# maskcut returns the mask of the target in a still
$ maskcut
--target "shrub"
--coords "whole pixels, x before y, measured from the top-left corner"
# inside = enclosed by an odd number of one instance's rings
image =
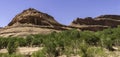
[[[37,46],[41,46],[42,43],[43,45],[43,39],[45,39],[41,36],[43,35],[33,35],[32,45]]]
[[[17,39],[12,38],[14,39],[12,39],[9,41],[7,49],[9,54],[14,54],[12,53],[16,52],[18,45],[19,45],[17,41],[15,40]]]
[[[81,32],[81,40],[86,40],[84,41],[90,45],[98,45],[99,41],[100,41],[99,36],[98,38],[95,34],[95,32],[89,31],[85,31]]]
[[[40,50],[36,52],[33,53],[31,57],[46,57],[46,54],[45,49],[41,49],[43,50]]]
[[[19,44],[19,46],[23,47],[27,46],[28,43],[27,42],[25,38],[17,38],[17,40],[16,40]]]
[[[34,36],[27,36],[26,38],[27,46],[31,46],[32,45],[33,37]]]
[[[84,39],[83,41],[80,45],[80,49],[82,57],[88,57],[89,55],[87,52],[89,46],[84,42]]]

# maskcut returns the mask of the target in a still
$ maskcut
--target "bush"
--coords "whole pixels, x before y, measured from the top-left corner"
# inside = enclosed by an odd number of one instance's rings
[[[43,42],[44,37],[43,39],[42,35],[33,35],[32,45],[35,46],[41,46]]]
[[[81,39],[84,40],[86,40],[84,41],[90,45],[98,45],[99,41],[100,41],[99,36],[98,38],[95,34],[95,32],[89,31],[85,31],[81,32]]]
[[[26,38],[27,46],[32,46],[33,36],[27,36]]]
[[[46,53],[44,49],[43,50],[39,50],[39,51],[33,53],[31,57],[46,57]]]
[[[19,44],[19,46],[23,47],[27,46],[28,43],[27,42],[25,38],[17,38],[17,40],[16,40]]]
[[[7,49],[9,54],[14,54],[12,53],[16,52],[17,48],[19,45],[17,41],[15,41],[17,40],[13,38],[9,41]]]

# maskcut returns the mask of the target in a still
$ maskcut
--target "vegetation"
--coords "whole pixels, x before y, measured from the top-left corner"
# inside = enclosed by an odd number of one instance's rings
[[[116,28],[111,29],[111,28],[103,30],[104,31],[99,31],[95,32],[91,31],[78,31],[75,29],[70,30],[61,32],[59,33],[54,32],[50,34],[46,35],[42,35],[40,34],[36,35],[32,35],[28,36],[25,38],[20,38],[16,37],[10,38],[5,38],[1,37],[0,40],[0,49],[5,48],[7,48],[9,54],[0,54],[0,57],[9,57],[11,56],[16,57],[14,56],[18,57],[21,55],[18,56],[18,53],[16,56],[16,53],[15,53],[17,49],[17,47],[22,47],[29,46],[33,47],[35,46],[44,47],[42,51],[41,50],[32,54],[32,57],[56,57],[62,55],[67,55],[68,57],[72,55],[78,55],[84,57],[92,57],[101,56],[105,57],[104,56],[103,48],[105,48],[111,51],[113,51],[115,50],[111,47],[114,46],[120,46],[120,27]],[[22,55],[20,56],[22,57]]]
[[[7,49],[9,54],[11,54],[15,52],[16,52],[18,46],[18,42],[16,41],[16,37],[15,39],[10,39],[8,43]]]
[[[26,57],[20,54],[15,54],[17,53],[10,54],[6,53],[5,55],[4,53],[2,54],[1,52],[0,57]]]

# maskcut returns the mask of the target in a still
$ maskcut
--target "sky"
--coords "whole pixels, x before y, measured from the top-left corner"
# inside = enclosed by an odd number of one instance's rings
[[[20,13],[24,10],[30,8],[34,8],[40,11],[48,14],[54,17],[56,21],[57,20],[59,23],[63,24],[68,25],[74,20],[78,17],[82,18],[89,17],[93,17],[93,18],[101,15],[110,14],[120,15],[120,0],[0,0],[0,27],[2,27],[7,26],[7,25],[15,16],[16,15],[19,13]]]

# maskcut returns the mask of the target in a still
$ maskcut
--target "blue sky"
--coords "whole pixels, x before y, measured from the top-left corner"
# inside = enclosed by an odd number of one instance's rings
[[[53,16],[58,22],[64,24],[69,25],[75,18],[79,17],[83,18],[91,16],[89,17],[95,17],[100,15],[109,14],[115,14],[120,15],[120,0],[0,0],[0,27],[3,27],[7,25],[12,19],[15,15],[21,12],[26,9],[30,8],[34,8],[45,13],[49,13],[48,14]]]

